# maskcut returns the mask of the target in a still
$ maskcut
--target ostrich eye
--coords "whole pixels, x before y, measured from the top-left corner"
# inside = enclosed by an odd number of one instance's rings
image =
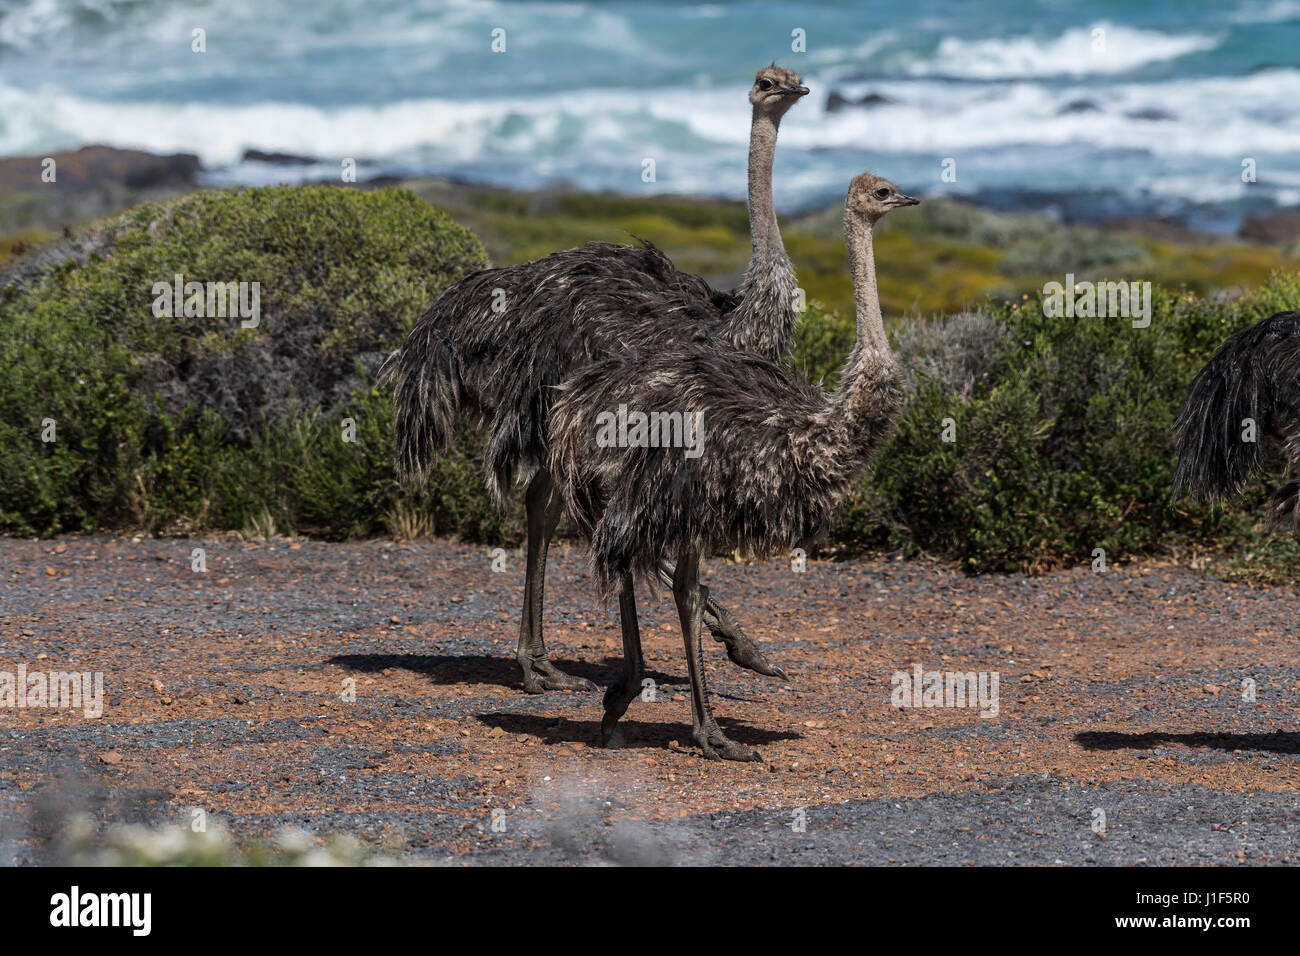
[[[760,89],[765,91],[771,89],[772,85],[772,81],[765,79],[759,81],[758,85]]]
[[[882,187],[875,190],[874,194],[877,199],[884,200],[889,196],[889,189]]]

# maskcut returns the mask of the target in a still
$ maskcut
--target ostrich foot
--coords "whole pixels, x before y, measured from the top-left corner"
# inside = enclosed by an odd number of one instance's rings
[[[728,657],[736,665],[763,675],[789,681],[788,676],[781,666],[770,663],[754,642],[748,637],[730,612],[710,598],[705,609],[704,622],[715,640],[724,643]]]
[[[601,723],[600,743],[603,748],[615,740],[615,727],[628,708],[630,704],[641,692],[641,679],[639,676],[629,681],[621,678],[606,691],[603,700],[605,712]]]
[[[524,690],[528,693],[535,694],[551,691],[563,690],[572,691],[597,691],[597,687],[592,681],[567,675],[548,660],[544,658],[533,660],[521,658],[520,662],[523,672]]]
[[[709,759],[748,762],[761,762],[761,756],[755,748],[740,745],[726,736],[718,727],[707,731],[697,727],[693,732],[694,739],[703,751],[705,757]]]
[[[780,666],[771,664],[753,641],[748,637],[730,612],[711,597],[707,597],[707,588],[705,588],[706,598],[703,610],[703,623],[709,630],[715,640],[725,644],[729,659],[739,666],[763,675],[788,680],[788,676]],[[665,559],[659,562],[658,576],[665,585],[673,587],[675,565]]]

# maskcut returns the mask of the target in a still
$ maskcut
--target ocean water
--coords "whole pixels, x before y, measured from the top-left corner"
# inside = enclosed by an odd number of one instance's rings
[[[503,2],[499,0],[194,0],[8,0],[0,5],[0,154],[38,154],[93,143],[199,154],[213,183],[290,181],[335,176],[344,156],[360,161],[360,176],[436,173],[523,187],[561,181],[588,188],[743,196],[749,111],[745,96],[756,69],[774,60],[801,72],[814,92],[790,112],[782,126],[775,176],[779,207],[789,211],[840,199],[850,176],[869,168],[922,195],[957,195],[1005,208],[1047,208],[1077,220],[1122,215],[1168,215],[1204,229],[1231,231],[1244,213],[1300,204],[1300,0],[1182,0],[1178,3],[918,0],[911,2]],[[248,148],[316,156],[316,165],[284,168],[241,159]],[[826,111],[832,91],[854,100],[874,93],[884,104]],[[191,51],[193,29],[206,30],[206,53]],[[645,158],[655,159],[655,182],[641,179]],[[1254,160],[1257,182],[1242,182],[1246,159]],[[496,29],[504,30],[505,52],[491,49]],[[806,49],[793,51],[793,31],[803,31]],[[955,181],[944,180],[944,160],[955,161]]]

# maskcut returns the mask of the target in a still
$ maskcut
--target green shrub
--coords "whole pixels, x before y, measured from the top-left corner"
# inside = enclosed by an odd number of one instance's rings
[[[1038,298],[999,307],[989,314],[902,327],[895,333],[898,355],[912,375],[914,388],[895,435],[845,509],[832,535],[839,544],[890,546],[957,559],[972,569],[1042,569],[1091,560],[1093,549],[1104,548],[1110,560],[1154,552],[1188,540],[1224,547],[1255,533],[1243,513],[1250,503],[1230,509],[1169,500],[1175,455],[1173,426],[1192,376],[1231,332],[1300,300],[1300,276],[1279,274],[1267,285],[1232,303],[1154,289],[1150,329],[1134,329],[1128,319],[1048,318]],[[942,440],[945,423],[955,441]]]
[[[391,469],[392,403],[373,389],[374,369],[445,286],[487,263],[479,241],[442,213],[404,190],[360,191],[331,187],[271,188],[196,193],[162,205],[147,203],[95,228],[90,239],[33,254],[39,269],[16,269],[0,296],[0,526],[10,533],[41,534],[115,526],[240,528],[255,515],[270,513],[281,527],[337,537],[377,532],[397,500],[425,494],[397,488]],[[154,317],[155,282],[170,283],[178,272],[187,281],[260,282],[260,325],[243,329],[238,318]],[[451,494],[440,495],[449,508],[433,517],[442,530],[478,533],[494,525]],[[481,451],[473,442],[457,448],[434,481],[461,483]],[[354,419],[356,442],[343,441],[343,419]],[[41,441],[44,420],[54,419],[55,442]]]

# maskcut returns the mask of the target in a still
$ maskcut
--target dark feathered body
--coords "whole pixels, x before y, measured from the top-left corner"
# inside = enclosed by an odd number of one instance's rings
[[[556,477],[571,516],[591,538],[592,563],[603,591],[613,590],[625,573],[651,578],[661,556],[741,544],[759,556],[817,540],[878,445],[886,437],[902,401],[902,375],[892,360],[883,355],[832,397],[798,377],[785,366],[753,354],[731,349],[689,347],[647,355],[631,355],[594,364],[566,383],[551,411],[549,472]],[[701,455],[688,458],[683,447],[600,447],[596,440],[600,411],[616,412],[622,404],[630,411],[702,413]]]
[[[1280,443],[1291,464],[1300,463],[1300,311],[1275,314],[1231,336],[1195,378],[1177,424],[1179,462],[1174,477],[1174,495],[1186,492],[1201,498],[1217,499],[1240,493],[1247,479],[1262,466],[1261,446],[1266,440]],[[1300,523],[1295,481],[1274,493],[1269,504],[1274,517]],[[1247,419],[1255,421],[1255,441],[1247,441]]]
[[[759,555],[812,541],[822,534],[867,461],[892,428],[903,401],[903,375],[887,344],[880,311],[873,251],[873,226],[889,209],[917,203],[886,180],[864,173],[852,182],[846,202],[845,231],[855,294],[857,338],[836,391],[827,394],[771,358],[707,342],[690,342],[671,348],[626,353],[583,369],[563,385],[551,411],[546,469],[558,484],[567,511],[591,539],[592,562],[600,585],[607,593],[629,576],[652,577],[663,555],[700,555],[715,547],[740,544]],[[625,429],[611,436],[609,417],[627,418],[633,413],[661,418],[660,428],[644,435]],[[683,427],[674,447],[664,439],[663,415],[688,420],[697,415],[701,434],[694,448]]]
[[[451,286],[415,324],[400,350],[389,359],[384,372],[394,380],[399,464],[406,472],[422,476],[451,439],[460,412],[490,427],[487,481],[499,502],[505,498],[518,468],[536,468],[544,454],[546,412],[554,387],[575,369],[628,347],[660,347],[717,336],[738,299],[710,288],[701,278],[677,270],[661,252],[648,243],[636,247],[594,243],[519,265],[479,271]]]

